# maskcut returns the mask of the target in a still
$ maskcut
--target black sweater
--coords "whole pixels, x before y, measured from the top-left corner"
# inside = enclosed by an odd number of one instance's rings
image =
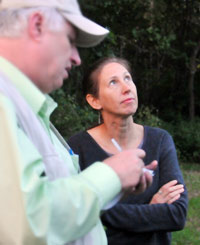
[[[171,204],[156,204],[148,205],[152,197],[163,185],[172,180],[176,179],[179,183],[184,184],[183,178],[179,166],[174,143],[171,136],[165,130],[144,126],[144,138],[142,148],[146,153],[146,156],[144,160],[146,166],[148,164],[154,160],[158,160],[158,166],[155,172],[152,185],[144,193],[137,195],[129,195],[126,199],[121,201],[102,215],[102,222],[107,227],[106,231],[108,238],[108,245],[169,245],[171,242],[171,231],[175,231],[183,229],[185,223],[188,203],[186,187],[179,200]],[[101,161],[108,157],[108,153],[103,150],[87,132],[80,132],[70,138],[68,142],[75,153],[79,155],[81,169],[85,168],[96,161]]]

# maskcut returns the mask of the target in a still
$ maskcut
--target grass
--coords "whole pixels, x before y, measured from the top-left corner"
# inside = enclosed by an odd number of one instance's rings
[[[182,231],[174,232],[173,233],[172,245],[199,245],[200,243],[200,164],[193,164],[187,163],[189,164],[181,164],[181,167],[186,185],[188,190],[189,204],[187,220],[185,227]]]

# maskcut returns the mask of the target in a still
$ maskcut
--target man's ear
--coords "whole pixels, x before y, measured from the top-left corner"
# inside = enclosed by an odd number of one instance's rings
[[[90,106],[94,109],[98,110],[102,109],[99,99],[95,97],[91,94],[87,94],[86,97],[86,99]]]
[[[36,12],[34,13],[29,17],[28,26],[28,32],[30,37],[36,41],[40,41],[41,39],[41,37],[44,31],[44,18],[41,13]]]

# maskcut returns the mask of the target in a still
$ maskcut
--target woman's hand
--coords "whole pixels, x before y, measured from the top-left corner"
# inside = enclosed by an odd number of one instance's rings
[[[166,203],[170,204],[174,202],[180,198],[180,195],[183,191],[184,193],[184,186],[181,184],[177,184],[177,180],[173,180],[169,182],[161,187],[159,191],[154,195],[150,202],[150,204],[153,204]]]

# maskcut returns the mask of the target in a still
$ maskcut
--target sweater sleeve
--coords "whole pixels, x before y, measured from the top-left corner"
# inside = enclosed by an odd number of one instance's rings
[[[182,175],[179,166],[178,162],[175,148],[174,143],[171,137],[167,132],[162,137],[162,139],[159,148],[156,150],[159,150],[159,154],[158,158],[159,164],[154,176],[155,180],[151,187],[143,194],[138,197],[139,201],[138,203],[134,203],[134,197],[129,197],[126,202],[118,203],[116,206],[105,213],[102,218],[104,224],[112,229],[118,229],[126,231],[137,232],[166,231],[173,231],[183,229],[185,223],[188,203],[186,186],[183,194],[182,192],[180,199],[175,202],[171,204],[148,204],[152,197],[158,190],[161,186],[170,181],[174,179],[178,180],[178,182],[184,184]],[[150,195],[147,193],[152,191],[153,188],[153,193]]]

